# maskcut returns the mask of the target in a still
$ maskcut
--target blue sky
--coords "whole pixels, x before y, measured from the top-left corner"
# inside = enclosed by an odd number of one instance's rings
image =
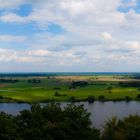
[[[140,26],[140,0],[76,0],[36,0],[0,0],[0,62],[2,66],[0,72],[61,72],[66,71],[70,72],[79,71],[88,72],[86,71],[101,72],[140,72]]]

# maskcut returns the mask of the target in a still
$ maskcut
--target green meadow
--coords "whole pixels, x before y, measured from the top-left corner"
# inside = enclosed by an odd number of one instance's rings
[[[139,80],[133,79],[129,77],[117,76],[64,76],[44,77],[27,77],[21,78],[23,77],[15,78],[17,77],[12,77],[12,79],[18,79],[18,82],[13,83],[7,82],[0,82],[0,102],[26,102],[30,103],[39,102],[46,102],[54,100],[55,101],[71,101],[74,97],[74,100],[79,101],[83,101],[88,100],[89,96],[93,96],[97,101],[99,96],[104,96],[106,100],[125,100],[126,96],[127,96],[133,100],[137,100],[137,97],[139,93],[140,95],[140,90],[138,86],[137,87],[133,86],[120,86],[119,83],[122,82],[135,82],[139,83]],[[77,82],[78,81],[85,81],[89,84],[82,86],[77,86],[70,88],[73,82]],[[28,81],[31,79],[36,79],[40,81],[39,83],[32,83]]]

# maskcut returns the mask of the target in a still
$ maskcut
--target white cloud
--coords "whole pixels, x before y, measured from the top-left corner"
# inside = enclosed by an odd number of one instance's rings
[[[15,8],[20,5],[26,2],[24,1],[26,0],[0,0],[0,8],[2,9],[4,9],[7,8],[5,9],[9,8],[7,9]]]
[[[23,57],[19,57],[19,58],[15,60],[15,62],[26,63],[39,63],[37,62],[41,63],[39,62],[44,62],[44,59],[43,58],[39,58],[27,56],[21,56]]]
[[[4,15],[0,17],[0,20],[4,22],[15,23],[26,23],[30,22],[30,19],[28,22],[28,18],[26,17],[22,17],[17,15],[13,13],[8,13],[4,14]]]
[[[0,42],[22,42],[26,40],[27,38],[24,36],[20,36],[6,35],[0,35]]]
[[[0,62],[6,62],[11,61],[16,58],[16,51],[12,50],[4,49],[0,49]]]
[[[9,15],[8,13],[1,18],[2,21],[11,22],[27,22],[34,21],[41,25],[42,26],[48,25],[49,22],[55,22],[61,24],[61,26],[65,26],[69,24],[69,25],[74,23],[71,22],[77,22],[79,19],[81,23],[81,16],[87,19],[85,20],[82,21],[82,23],[86,21],[90,24],[90,22],[94,22],[92,20],[99,22],[105,22],[109,23],[109,21],[105,18],[109,18],[110,20],[114,20],[114,22],[120,22],[120,19],[121,14],[118,12],[116,12],[116,10],[121,3],[120,4],[120,0],[113,0],[115,1],[109,0],[102,0],[101,2],[97,0],[76,0],[78,1],[72,0],[56,0],[42,1],[36,0],[36,2],[33,2],[32,0],[33,9],[32,13],[27,17],[21,17],[11,13]],[[116,17],[117,18],[119,18],[119,20],[117,21]],[[106,5],[106,7],[103,6]]]
[[[38,56],[47,56],[51,55],[51,52],[47,50],[32,50],[28,52],[29,55]]]
[[[106,32],[102,33],[102,35],[103,39],[108,40],[112,40],[113,39],[111,34],[110,34]]]
[[[139,40],[140,32],[139,26],[140,22],[140,14],[136,13],[133,8],[127,13],[123,13],[117,10],[121,6],[126,7],[135,6],[136,2],[135,0],[128,3],[122,3],[121,0],[55,0],[29,0],[28,2],[25,0],[21,0],[14,5],[10,4],[6,6],[6,2],[4,7],[7,8],[11,6],[14,7],[18,7],[18,5],[25,3],[31,3],[33,8],[31,13],[27,16],[23,17],[17,14],[13,13],[6,12],[0,16],[0,21],[2,22],[27,24],[32,22],[37,28],[44,29],[48,29],[48,25],[55,24],[61,27],[65,31],[61,34],[49,33],[44,30],[43,33],[37,33],[32,36],[31,35],[26,43],[28,48],[23,52],[17,50],[14,57],[12,54],[11,58],[14,62],[31,63],[39,62],[43,64],[45,62],[49,65],[61,65],[65,66],[74,65],[79,65],[84,66],[88,65],[92,66],[97,65],[101,68],[101,65],[105,65],[109,63],[116,65],[116,63],[125,63],[123,62],[131,63],[135,60],[139,60],[140,46],[140,38]],[[13,41],[23,41],[26,39],[24,37],[0,36],[0,41],[5,41],[9,42]],[[6,54],[2,59],[7,56]],[[83,53],[76,53],[81,52]]]

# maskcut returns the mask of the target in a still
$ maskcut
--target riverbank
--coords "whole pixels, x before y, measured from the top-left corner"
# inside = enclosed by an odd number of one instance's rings
[[[7,99],[0,99],[0,104],[5,103],[10,103],[25,104],[30,104],[28,105],[33,104],[48,103],[64,103],[62,102],[71,103],[69,104],[73,103],[77,103],[86,102],[90,104],[94,104],[96,102],[104,103],[108,102],[112,102],[116,103],[119,102],[117,103],[122,102],[127,102],[125,103],[134,102],[140,102],[140,100],[138,99],[112,99],[108,100],[110,99],[101,100],[95,99],[93,100],[89,99],[91,100],[85,99],[79,100],[81,99],[77,100],[78,99],[70,100],[56,100],[52,99],[40,101],[34,102],[21,101],[17,100]]]

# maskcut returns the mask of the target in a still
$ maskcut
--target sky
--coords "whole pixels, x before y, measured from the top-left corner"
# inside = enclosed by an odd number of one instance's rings
[[[0,0],[0,72],[140,72],[140,0]]]

